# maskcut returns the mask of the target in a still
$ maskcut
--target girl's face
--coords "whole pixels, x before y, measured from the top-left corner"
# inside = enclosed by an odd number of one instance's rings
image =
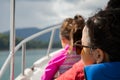
[[[67,45],[70,44],[70,41],[68,40],[64,37],[60,36],[61,44],[63,48]]]

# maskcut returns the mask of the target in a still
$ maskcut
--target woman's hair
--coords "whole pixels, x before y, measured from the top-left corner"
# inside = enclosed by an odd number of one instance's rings
[[[116,8],[117,9],[107,9],[103,11],[102,10],[100,11],[92,17],[89,18],[87,22],[87,27],[89,28],[90,34],[89,34],[91,38],[91,46],[96,47],[101,49],[109,55],[110,59],[110,61],[120,61],[120,9]]]
[[[76,41],[81,39],[82,35],[82,30],[85,24],[85,22],[82,16],[78,15],[75,15],[74,18],[69,18],[65,19],[62,25],[60,30],[60,34],[61,36],[66,38],[67,39],[71,41],[71,39],[73,43],[72,43],[73,45],[75,41],[76,43]]]
[[[120,0],[109,0],[108,4],[107,5],[106,9],[111,9],[120,8]]]

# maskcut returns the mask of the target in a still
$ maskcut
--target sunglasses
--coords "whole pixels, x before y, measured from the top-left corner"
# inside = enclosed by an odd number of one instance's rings
[[[92,51],[92,49],[96,49],[96,47],[92,46],[88,46],[82,45],[81,40],[79,40],[74,43],[74,47],[76,47],[78,49],[82,50],[84,48],[82,47],[89,48],[90,48],[90,54]]]
[[[82,47],[89,48],[95,48],[91,46],[86,46],[81,44],[81,40],[79,40],[75,42],[74,45],[75,47],[84,48]]]

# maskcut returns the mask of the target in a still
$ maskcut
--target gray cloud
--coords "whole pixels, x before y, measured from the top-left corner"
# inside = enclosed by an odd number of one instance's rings
[[[54,24],[60,22],[65,18],[68,17],[72,17],[76,14],[81,14],[86,17],[90,16],[91,14],[91,13],[95,12],[98,8],[104,8],[108,0],[16,0],[16,28],[32,27],[36,27],[40,28],[44,27],[48,25]],[[8,0],[0,0],[0,12],[1,10],[0,17],[0,32],[2,32],[8,30],[9,30],[10,20],[10,1]]]

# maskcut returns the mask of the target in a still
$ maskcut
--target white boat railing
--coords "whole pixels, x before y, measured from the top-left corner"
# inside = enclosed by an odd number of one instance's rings
[[[22,72],[21,70],[22,74],[23,76],[24,74],[25,65],[25,61],[26,47],[26,43],[38,37],[51,31],[52,32],[51,35],[49,43],[48,48],[46,55],[47,56],[49,57],[49,53],[53,42],[53,38],[54,36],[55,30],[60,28],[61,23],[53,25],[46,29],[40,32],[38,32],[30,36],[23,40],[16,46],[14,50],[16,50],[14,52],[16,53],[22,46]],[[9,64],[12,56],[12,55],[11,51],[10,53],[4,64],[1,69],[0,74],[0,79],[4,73],[6,68]]]

